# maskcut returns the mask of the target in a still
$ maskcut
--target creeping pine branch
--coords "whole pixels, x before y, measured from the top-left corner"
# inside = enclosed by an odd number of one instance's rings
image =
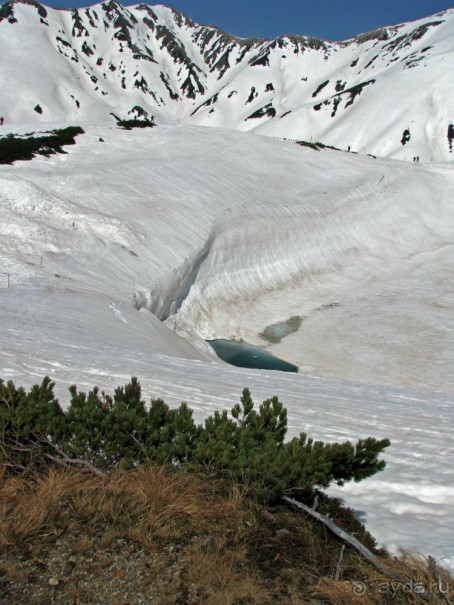
[[[16,471],[20,470],[24,472],[28,471],[33,465],[32,458],[27,465],[23,465],[16,461],[10,462],[11,458],[9,454],[8,449],[2,444],[0,444],[1,464],[2,468],[11,468]],[[26,452],[32,455],[33,456],[32,452],[28,451]],[[15,451],[26,451],[24,450],[19,450],[15,449]]]
[[[402,585],[411,589],[416,583],[412,581],[384,565],[375,555],[353,536],[339,527],[328,517],[317,512],[306,505],[294,499],[283,495],[282,499],[289,504],[303,510],[308,514],[322,523],[332,532],[347,544],[351,546],[370,562],[373,566],[385,576],[400,583]],[[417,594],[423,599],[428,602],[433,602],[432,597],[425,591]]]
[[[103,479],[107,478],[107,474],[96,467],[87,460],[78,458],[71,458],[61,449],[46,438],[37,436],[40,442],[50,447],[54,451],[56,455],[45,453],[45,458],[63,466],[70,467],[76,467],[83,472],[87,472]]]
[[[33,468],[35,461],[38,457],[37,455],[36,446],[32,444],[28,445],[22,445],[19,441],[12,439],[13,440],[7,438],[3,430],[0,436],[0,451],[2,462],[2,466],[12,468],[16,470],[27,471]],[[12,453],[19,454],[26,454],[27,458],[27,464],[20,464],[12,455]]]
[[[71,458],[62,452],[57,448],[60,457],[56,456],[46,453],[45,456],[47,459],[52,461],[63,466],[70,467],[78,467],[81,471],[90,473],[95,475],[103,479],[107,478],[107,474],[97,468],[86,460],[82,459],[75,459]]]
[[[335,581],[338,581],[340,577],[341,566],[345,549],[345,544],[343,544],[341,550],[338,562],[337,563],[335,571]]]
[[[15,440],[7,439],[4,433],[0,435],[0,453],[3,460],[2,464],[3,466],[25,471],[31,469],[36,461],[42,456],[46,459],[63,466],[77,468],[83,472],[87,472],[104,479],[107,475],[88,461],[80,458],[72,458],[66,454],[63,450],[53,443],[46,437],[32,433],[31,436],[34,440],[28,439],[22,444],[17,437]],[[28,460],[26,465],[21,464],[17,461],[12,459],[11,454],[13,453],[27,454]],[[39,454],[38,444],[43,445],[52,450],[53,453],[46,452]]]

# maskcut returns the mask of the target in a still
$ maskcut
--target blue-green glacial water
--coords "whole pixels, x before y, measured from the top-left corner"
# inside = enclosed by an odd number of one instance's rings
[[[257,369],[276,370],[288,372],[298,372],[298,367],[292,364],[282,360],[255,346],[244,342],[239,342],[220,339],[208,341],[218,356],[224,361],[234,366],[248,368]]]

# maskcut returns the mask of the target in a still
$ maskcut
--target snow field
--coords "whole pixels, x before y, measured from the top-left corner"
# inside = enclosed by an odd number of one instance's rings
[[[391,438],[386,471],[362,483],[330,490],[361,511],[366,524],[382,543],[433,555],[448,563],[454,555],[452,434],[454,412],[452,319],[453,315],[453,173],[450,165],[416,165],[331,151],[319,152],[257,135],[197,127],[177,126],[126,132],[106,125],[86,124],[86,132],[66,154],[0,167],[0,274],[1,377],[28,386],[49,374],[64,405],[68,386],[75,383],[83,390],[97,385],[109,390],[137,375],[147,396],[163,397],[172,406],[184,400],[195,409],[198,421],[215,408],[231,408],[247,385],[257,402],[276,393],[289,411],[290,436],[303,430],[315,438],[339,441],[368,436]],[[209,337],[234,337],[267,346],[270,351],[300,366],[297,375],[230,367],[216,359],[203,340]],[[269,325],[296,315],[303,317],[300,330],[269,346],[258,335]]]

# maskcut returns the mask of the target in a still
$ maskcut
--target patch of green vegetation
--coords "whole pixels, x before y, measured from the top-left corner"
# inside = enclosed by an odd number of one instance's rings
[[[321,144],[319,143],[314,143],[306,141],[301,140],[297,140],[296,143],[301,146],[308,147],[319,152]]]
[[[121,120],[117,121],[117,126],[126,130],[130,130],[134,128],[139,128],[154,127],[155,125],[154,121],[149,119],[131,119],[127,120]]]
[[[75,144],[75,137],[79,134],[85,133],[82,128],[78,126],[71,126],[63,129],[58,129],[41,133],[39,137],[34,134],[21,136],[10,134],[4,137],[0,137],[0,164],[11,164],[15,161],[20,160],[30,160],[37,154],[48,156],[55,153],[65,153],[62,146],[67,145]]]
[[[314,143],[306,141],[298,140],[295,142],[299,145],[303,146],[308,147],[314,150],[319,151],[322,149],[329,149],[336,150],[340,151],[340,149],[336,147],[324,144],[320,142],[318,142]]]
[[[153,399],[148,407],[142,399],[140,382],[134,377],[128,385],[115,389],[113,397],[95,388],[87,394],[78,390],[75,385],[70,388],[71,401],[64,411],[53,393],[54,384],[47,376],[40,385],[35,385],[28,393],[21,387],[17,389],[11,381],[5,384],[0,378],[0,463],[10,469],[41,468],[57,463],[71,465],[71,461],[84,461],[97,469],[99,473],[108,473],[118,468],[132,468],[147,462],[168,463],[199,472],[209,469],[214,476],[232,479],[245,486],[249,493],[261,502],[275,501],[285,494],[294,494],[304,499],[312,499],[317,488],[326,488],[332,483],[341,485],[352,480],[358,482],[384,469],[386,463],[378,457],[390,443],[388,439],[364,438],[355,443],[325,443],[313,440],[304,433],[285,442],[287,430],[287,411],[276,396],[266,400],[256,409],[249,390],[245,388],[239,402],[229,412],[216,410],[201,426],[194,422],[192,410],[184,402],[176,409],[171,409],[160,399]]]

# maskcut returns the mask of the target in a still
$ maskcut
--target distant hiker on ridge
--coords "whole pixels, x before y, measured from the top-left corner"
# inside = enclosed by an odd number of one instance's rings
[[[4,122],[4,118],[2,115],[0,118],[0,126],[3,126]]]

